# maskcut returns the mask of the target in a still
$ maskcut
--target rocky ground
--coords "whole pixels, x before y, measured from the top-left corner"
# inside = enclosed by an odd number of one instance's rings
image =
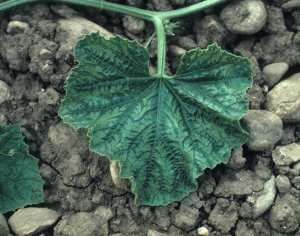
[[[153,236],[205,235],[218,236],[241,235],[245,236],[256,235],[276,236],[287,235],[300,235],[300,80],[300,0],[239,0],[179,20],[181,26],[175,31],[176,35],[168,38],[168,73],[175,73],[181,54],[198,46],[202,48],[215,42],[228,51],[249,58],[253,65],[254,84],[245,97],[250,103],[250,111],[241,121],[242,125],[250,134],[249,141],[241,148],[233,152],[228,164],[218,165],[214,170],[208,170],[198,179],[199,188],[181,201],[164,206],[152,207],[137,207],[128,181],[124,180],[116,184],[109,173],[112,168],[107,159],[89,151],[88,146],[89,140],[84,129],[76,132],[62,121],[57,114],[61,100],[65,94],[63,86],[71,68],[75,66],[73,52],[74,44],[87,33],[99,30],[106,35],[119,34],[144,44],[153,31],[151,25],[142,20],[89,8],[69,6],[58,4],[39,4],[25,5],[0,14],[0,124],[20,124],[31,154],[40,159],[39,171],[45,181],[44,190],[45,203],[0,216],[0,235],[81,236],[107,235],[116,236],[144,235]],[[128,1],[127,4],[159,11],[171,10],[200,1],[194,0]],[[155,58],[155,47],[151,46],[150,57]]]

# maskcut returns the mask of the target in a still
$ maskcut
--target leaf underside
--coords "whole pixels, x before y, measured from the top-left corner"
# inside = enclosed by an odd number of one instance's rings
[[[38,167],[38,159],[28,154],[28,146],[23,141],[19,123],[18,125],[6,126],[0,126],[0,203],[0,212],[3,213],[17,209],[29,204],[35,204],[43,202],[43,185],[44,183],[39,174]]]
[[[83,127],[88,128],[88,134],[91,138],[90,149],[100,154],[108,156],[111,161],[118,161],[122,178],[130,178],[137,205],[165,205],[181,199],[198,188],[196,178],[200,176],[206,168],[213,168],[221,162],[227,163],[232,149],[236,149],[246,142],[248,135],[240,126],[239,120],[248,110],[248,102],[243,99],[246,89],[252,86],[251,65],[248,59],[239,57],[223,51],[214,43],[205,50],[196,49],[188,52],[183,56],[176,75],[170,78],[158,78],[148,73],[149,56],[146,50],[135,41],[129,41],[118,36],[106,40],[97,33],[92,33],[79,41],[75,48],[75,57],[79,64],[72,72],[68,79],[66,87],[66,96],[63,101],[59,114],[65,121],[76,129]]]

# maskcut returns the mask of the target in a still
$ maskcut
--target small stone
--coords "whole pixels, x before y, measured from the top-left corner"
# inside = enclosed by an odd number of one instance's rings
[[[290,195],[284,195],[281,199],[277,200],[274,205],[271,209],[269,217],[269,222],[271,227],[276,230],[282,233],[290,233],[297,229],[298,225],[297,214],[295,211],[299,208],[299,203],[297,203],[295,198]]]
[[[300,0],[291,0],[281,5],[281,8],[286,11],[291,11],[295,9],[300,8]]]
[[[175,45],[170,45],[168,49],[169,49],[168,51],[171,56],[177,57],[181,57],[186,51],[186,50],[182,48]]]
[[[64,217],[63,218],[63,219],[58,222],[54,229],[54,236],[71,236],[88,235],[107,236],[108,234],[108,223],[98,215],[93,213],[81,212],[76,214]]]
[[[276,165],[287,166],[293,163],[299,162],[300,160],[300,145],[295,143],[290,144],[285,146],[280,146],[276,147],[272,154],[273,161],[274,161]]]
[[[39,55],[41,58],[41,59],[45,60],[52,59],[54,56],[52,52],[50,50],[46,49],[42,49],[39,53]]]
[[[243,148],[242,147],[238,148],[239,149],[233,151],[231,157],[230,157],[228,162],[226,166],[229,168],[238,169],[243,167],[246,161],[246,160],[243,156]]]
[[[254,34],[258,32],[263,28],[266,23],[267,13],[263,2],[259,1],[245,0],[239,1],[234,1],[224,8],[220,14],[220,18],[224,24],[227,29],[231,32],[237,34],[250,35]]]
[[[127,15],[123,17],[123,25],[126,29],[127,30],[131,33],[136,35],[142,33],[142,32],[145,28],[145,21],[141,19],[137,18]]]
[[[115,185],[116,186],[118,187],[122,185],[122,180],[119,174],[119,167],[117,162],[114,161],[110,163],[110,171],[113,182]]]
[[[25,22],[17,21],[11,21],[8,23],[7,32],[7,33],[11,34],[12,33],[15,31],[20,30],[22,32],[23,32],[29,29],[29,24]]]
[[[264,79],[265,83],[270,87],[272,87],[276,85],[289,68],[288,64],[284,62],[280,62],[282,63],[273,63],[268,65],[264,67],[262,73],[263,71]]]
[[[176,215],[175,215],[173,224],[177,227],[187,231],[191,230],[196,227],[199,222],[200,218],[199,217],[199,210],[193,207],[186,204],[182,204],[179,209]]]
[[[237,207],[235,203],[236,202],[231,202],[230,201],[229,206],[222,206],[221,200],[223,200],[224,199],[219,199],[218,198],[217,203],[212,211],[209,216],[209,223],[212,225],[222,233],[227,233],[232,229],[230,228],[234,227],[238,218],[238,214]]]
[[[278,175],[276,178],[276,185],[278,189],[279,192],[281,193],[285,193],[289,191],[291,187],[291,184],[288,177],[284,175]]]
[[[205,227],[201,227],[197,229],[197,234],[200,236],[209,236],[209,230]]]
[[[51,87],[49,89],[48,87],[45,91],[37,92],[38,98],[41,104],[46,105],[55,105],[59,103],[60,96],[56,90]]]
[[[1,104],[8,100],[10,96],[10,88],[5,82],[0,80],[0,104]]]
[[[114,217],[114,215],[111,209],[107,207],[103,206],[99,206],[95,209],[94,214],[99,216],[101,219],[102,220],[106,222],[110,220]]]
[[[252,193],[252,194],[247,197],[248,198],[254,198],[251,200],[253,203],[253,218],[256,218],[260,216],[268,210],[272,205],[274,201],[276,193],[276,191],[275,178],[273,174],[270,179],[264,183],[264,187],[262,191]]]
[[[297,189],[300,190],[300,176],[295,176],[291,181],[292,185]]]
[[[282,135],[282,130],[283,124],[280,118],[276,115],[271,112],[263,110],[250,110],[242,119],[241,124],[245,130],[249,132],[250,136],[246,144],[249,149],[253,151],[271,151],[276,143],[279,141]]]
[[[30,207],[28,208],[20,209],[13,214],[9,219],[8,222],[10,227],[13,232],[19,236],[29,236],[34,235],[48,228],[49,228],[55,224],[60,216],[61,215],[57,212],[53,210],[45,208],[40,208]]]
[[[9,229],[6,219],[1,213],[0,215],[0,236],[5,236],[9,235],[10,230]]]
[[[197,43],[200,48],[205,48],[209,45],[215,43],[216,43],[221,46],[225,43],[227,42],[229,33],[220,22],[219,18],[214,15],[207,15],[200,21],[196,21],[194,28],[194,31],[197,35]]]
[[[267,13],[267,22],[263,30],[269,34],[274,34],[283,33],[287,30],[285,24],[285,19],[282,11],[279,7],[269,6],[271,5],[266,5]]]
[[[300,94],[300,73],[297,73],[286,79],[282,81],[278,84],[267,94],[266,99],[266,110],[270,111],[278,115],[283,121],[288,122],[300,122],[300,98],[299,100]]]
[[[154,230],[149,229],[147,235],[148,236],[168,236],[168,234],[158,232]]]
[[[264,181],[258,178],[257,177],[252,171],[248,170],[240,170],[228,169],[221,177],[220,181],[215,190],[214,193],[217,196],[224,197],[228,197],[233,195],[240,196],[244,196],[250,194],[254,191],[258,191],[262,189],[263,187]]]

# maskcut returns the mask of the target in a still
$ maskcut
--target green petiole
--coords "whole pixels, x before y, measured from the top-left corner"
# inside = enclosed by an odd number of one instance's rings
[[[0,11],[4,11],[16,6],[28,3],[42,2],[55,3],[64,3],[80,5],[88,6],[115,12],[122,14],[128,15],[149,21],[153,23],[155,27],[156,31],[156,37],[158,38],[157,67],[157,73],[154,77],[158,77],[169,78],[165,73],[165,67],[166,45],[166,34],[163,23],[165,20],[169,20],[182,17],[202,11],[206,9],[223,3],[228,2],[228,0],[208,0],[186,7],[179,9],[166,12],[158,12],[135,8],[129,6],[112,3],[106,1],[92,0],[84,0],[86,1],[78,0],[9,0],[5,2],[0,4]]]

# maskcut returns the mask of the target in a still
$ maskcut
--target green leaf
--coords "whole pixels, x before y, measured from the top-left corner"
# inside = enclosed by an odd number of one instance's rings
[[[92,33],[79,42],[75,48],[75,56],[79,64],[72,72],[67,81],[66,92],[59,114],[65,122],[72,125],[76,130],[82,127],[88,128],[88,134],[91,138],[90,149],[100,154],[108,156],[110,160],[119,162],[121,177],[130,179],[133,191],[137,205],[164,205],[181,199],[198,188],[196,178],[200,176],[206,168],[213,168],[219,163],[228,161],[232,148],[236,149],[246,142],[248,135],[241,127],[239,123],[240,118],[248,112],[248,103],[243,98],[246,89],[252,85],[251,72],[251,65],[248,59],[235,56],[222,50],[215,44],[210,46],[205,50],[197,49],[186,53],[181,60],[181,64],[176,75],[170,78],[158,78],[149,74],[148,69],[149,57],[147,51],[135,41],[129,41],[118,36],[107,40],[102,37],[97,33]]]
[[[0,212],[3,213],[17,209],[29,204],[35,204],[43,202],[43,183],[44,183],[39,174],[38,167],[38,159],[28,154],[27,145],[24,143],[19,124],[18,125],[6,126],[0,126],[0,203]]]

